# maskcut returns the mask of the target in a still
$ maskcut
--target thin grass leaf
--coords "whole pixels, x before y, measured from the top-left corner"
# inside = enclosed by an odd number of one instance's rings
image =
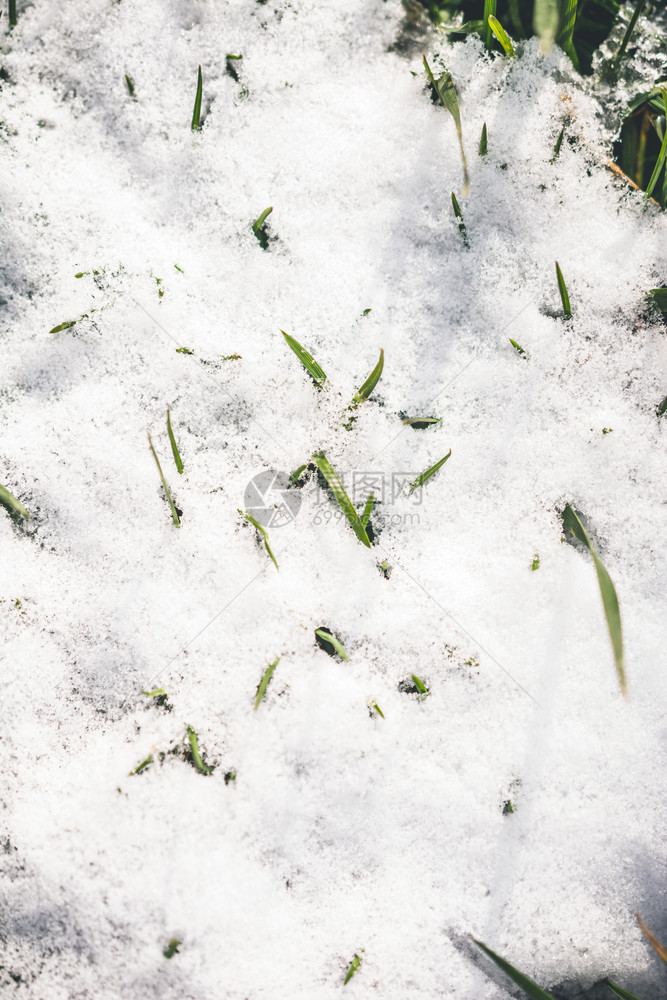
[[[578,0],[562,0],[563,6],[556,42],[571,59],[575,69],[579,69],[579,60],[573,42],[573,34],[576,20]]]
[[[385,719],[384,713],[382,711],[376,701],[370,702],[370,706],[377,714],[377,715],[383,719]]]
[[[509,338],[509,341],[518,354],[526,360],[527,360],[528,356],[526,351],[515,341],[511,338]]]
[[[166,697],[167,693],[165,689],[161,688],[156,688],[150,691],[144,690],[140,693],[145,696],[155,698],[162,697]]]
[[[56,326],[49,331],[50,334],[57,333],[75,326],[77,321],[66,321]]]
[[[459,24],[448,25],[442,22],[439,26],[439,30],[451,34],[469,34],[483,31],[484,23],[483,19],[475,19]]]
[[[306,464],[300,466],[296,469],[290,474],[289,478],[292,483],[296,483],[299,479],[302,473],[306,470],[307,466]]]
[[[172,496],[163,473],[160,462],[152,442],[150,432],[148,432],[148,439],[150,448],[157,466],[162,483],[164,489],[171,509],[173,521],[176,526],[180,526],[180,521],[179,516],[172,498]]]
[[[255,235],[258,236],[260,231],[269,215],[272,213],[274,207],[270,206],[263,210],[260,215],[255,221],[252,225],[252,229]]]
[[[428,689],[424,683],[416,674],[412,673],[411,677],[419,695],[422,696],[426,696],[430,693]]]
[[[338,638],[332,634],[329,630],[322,628],[315,629],[315,635],[333,647],[335,651],[344,661],[349,662],[349,657],[344,647]]]
[[[209,775],[213,773],[216,765],[210,766],[204,763],[199,750],[197,734],[191,726],[187,726],[187,733],[190,745],[190,750],[192,762],[197,770],[204,775]]]
[[[273,562],[277,570],[279,571],[278,565],[269,543],[268,534],[266,530],[252,515],[247,512],[242,512],[244,517],[251,523],[260,534],[262,536],[265,548],[269,556]]]
[[[31,515],[27,510],[13,494],[5,487],[0,484],[0,502],[8,508],[20,514],[27,519],[31,519]]]
[[[343,983],[344,986],[349,982],[358,971],[362,962],[362,957],[356,953],[347,970]]]
[[[636,996],[613,983],[608,978],[605,983],[611,991],[621,1000],[640,1000]]]
[[[440,423],[442,422],[442,418],[428,417],[410,417],[402,420],[403,426],[411,426],[417,429],[422,429],[433,424]]]
[[[557,261],[555,262],[558,285],[565,319],[570,319],[572,315],[569,297],[567,289],[560,266]]]
[[[135,90],[134,83],[131,77],[127,74],[125,74],[125,80],[126,84],[129,94],[132,99],[136,99],[135,96]]]
[[[378,362],[369,376],[352,399],[350,406],[355,408],[363,402],[368,399],[378,383],[382,374],[384,365],[384,351],[380,348],[380,356]]]
[[[424,54],[423,62],[429,81],[433,86],[443,106],[451,115],[454,121],[459,142],[464,175],[463,196],[467,195],[470,185],[469,177],[463,142],[460,112],[456,91],[450,74],[446,69],[436,80]]]
[[[441,459],[431,467],[417,477],[411,484],[409,490],[410,494],[420,487],[438,471],[445,463],[451,455],[451,447],[449,452]]]
[[[502,46],[507,56],[511,58],[515,57],[515,50],[507,34],[499,21],[495,16],[491,15],[488,20],[490,28],[497,39]]]
[[[174,955],[178,953],[178,949],[181,943],[179,939],[173,938],[169,940],[167,945],[163,951],[163,956],[167,959],[171,959]]]
[[[667,412],[667,397],[666,395],[656,408],[656,412],[658,417],[664,416]]]
[[[366,528],[373,508],[374,502],[374,494],[372,491],[366,502],[364,510],[361,518],[363,527]]]
[[[487,135],[487,126],[484,122],[481,134],[479,145],[479,156],[486,156],[488,148]]]
[[[9,7],[8,11],[9,21],[9,28],[13,27],[17,25],[17,11],[16,0],[9,0]]]
[[[546,53],[551,49],[555,41],[559,29],[560,13],[558,0],[535,0],[533,18],[533,26],[535,33],[539,38],[542,51]]]
[[[200,129],[200,123],[203,85],[201,65],[198,68],[198,78],[196,96],[193,111],[191,126],[192,131],[196,131]]]
[[[666,130],[662,143],[659,155],[645,192],[644,199],[650,198],[656,185],[667,158],[667,132]],[[662,93],[666,119],[667,117],[667,90],[663,90]]]
[[[519,971],[480,941],[472,938],[473,942],[520,988],[533,1000],[556,1000],[553,996],[541,988],[532,980]]]
[[[550,160],[550,163],[554,163],[559,156],[564,136],[564,126],[560,132],[555,145],[554,148],[553,154]]]
[[[483,22],[484,26],[483,33],[483,39],[485,47],[489,52],[491,48],[491,34],[492,30],[491,19],[496,13],[497,4],[495,0],[484,0],[484,7]]]
[[[339,478],[323,452],[315,452],[312,457],[314,461],[327,483],[345,516],[358,538],[366,547],[370,548],[371,544],[365,529],[357,512],[349,498]]]
[[[133,770],[129,772],[128,776],[132,776],[140,774],[144,770],[154,762],[153,754],[151,754],[146,758]]]
[[[459,230],[466,248],[469,248],[469,243],[467,231],[460,206],[454,192],[452,192],[451,197],[453,209]]]
[[[258,686],[254,706],[254,711],[256,711],[264,698],[269,684],[281,657],[279,657],[267,667]]]
[[[646,0],[638,0],[634,11],[625,33],[617,54],[612,64],[614,68],[618,68],[627,48],[630,39],[634,31],[637,21],[645,6]]]
[[[627,694],[627,686],[625,674],[622,630],[619,604],[615,588],[607,570],[599,558],[581,521],[570,504],[567,504],[562,515],[564,529],[582,542],[592,555],[597,575],[599,587],[614,657],[618,678],[623,695]]]
[[[184,470],[183,463],[181,459],[179,451],[173,432],[170,416],[170,409],[168,406],[167,413],[167,424],[168,434],[172,449],[174,460],[179,474],[182,474]]]
[[[663,962],[667,963],[667,950],[652,933],[644,923],[637,912],[635,916],[644,935]]]
[[[297,340],[285,332],[280,330],[288,345],[311,376],[318,387],[322,387],[328,376],[310,354],[302,346]]]

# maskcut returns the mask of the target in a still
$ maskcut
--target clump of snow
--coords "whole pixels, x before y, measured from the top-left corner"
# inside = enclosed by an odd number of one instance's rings
[[[0,479],[34,515],[23,525],[0,510],[3,571],[1,984],[8,995],[36,998],[327,998],[338,995],[355,953],[364,960],[344,992],[351,997],[502,998],[507,990],[466,942],[473,933],[547,987],[570,979],[582,989],[607,975],[648,1000],[660,993],[661,972],[633,917],[637,909],[658,935],[667,929],[664,916],[665,449],[656,407],[665,392],[665,327],[646,307],[645,292],[667,280],[665,218],[607,169],[613,139],[604,105],[558,49],[543,57],[532,40],[513,61],[485,55],[478,39],[455,45],[426,38],[434,71],[447,64],[459,95],[472,189],[461,202],[471,249],[464,249],[450,204],[463,176],[451,117],[429,100],[419,54],[399,55],[403,10],[396,1],[276,2],[36,1],[3,43],[2,381]],[[305,478],[295,519],[268,531],[279,574],[239,510],[252,477],[270,469],[290,473],[321,448],[359,504],[376,484],[376,545],[364,549],[312,473]],[[563,542],[558,511],[568,501],[586,514],[620,597],[631,699],[620,697],[592,560]],[[383,347],[383,380],[346,431],[346,408]],[[329,376],[319,392],[279,332],[296,336]],[[452,448],[452,457],[420,493],[391,495]],[[175,528],[147,442],[149,429],[183,522]],[[206,778],[187,761],[187,725],[215,772]],[[330,657],[314,641],[320,625],[337,635],[351,658]],[[189,130],[199,64],[203,73],[203,129]],[[263,252],[249,226],[269,204],[269,248]],[[562,320],[554,261],[560,261],[574,317]],[[175,471],[166,430],[167,404],[186,471]],[[257,712],[252,709],[258,683],[277,655],[281,659]],[[428,430],[404,427],[399,414],[443,418]],[[414,672],[430,689],[426,699],[398,689]],[[488,126],[488,156],[476,154],[483,122]],[[549,163],[561,126],[567,134],[557,161]],[[164,687],[167,705],[139,692]],[[182,942],[171,960],[162,955],[172,937]],[[154,764],[128,777],[151,754]]]

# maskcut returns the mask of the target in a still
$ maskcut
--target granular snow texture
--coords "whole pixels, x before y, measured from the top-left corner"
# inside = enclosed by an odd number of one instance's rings
[[[570,997],[607,975],[648,1000],[666,994],[665,975],[636,924],[636,909],[658,936],[667,933],[664,837],[667,459],[656,406],[667,392],[665,327],[646,305],[646,292],[667,279],[665,216],[607,169],[614,134],[606,107],[558,49],[544,56],[533,39],[513,61],[485,54],[477,37],[455,45],[424,35],[434,70],[448,66],[458,91],[472,187],[463,198],[461,161],[452,118],[428,98],[419,45],[401,44],[405,13],[396,0],[121,0],[35,0],[3,42],[0,479],[34,515],[24,523],[1,509],[2,591],[0,984],[4,995],[36,1000],[323,1000],[330,997],[489,1000],[508,996],[506,985],[468,941],[472,933],[548,988],[569,981]],[[359,507],[374,488],[373,549],[363,547],[313,472],[286,495],[295,518],[268,528],[277,572],[256,530],[241,516],[248,482],[267,469],[288,474],[323,450]],[[619,593],[630,697],[621,697],[592,559],[563,538],[559,511],[568,501],[582,512]],[[347,430],[349,401],[378,360],[385,350],[383,379]],[[296,337],[329,375],[319,391],[279,330]],[[146,439],[149,430],[183,522],[176,528]],[[341,640],[350,662],[318,648],[313,630],[323,625]],[[451,450],[451,458],[420,491],[397,491]],[[210,777],[188,761],[187,726],[195,729]],[[199,65],[203,73],[202,131],[190,130]],[[554,271],[560,261],[574,316],[564,321]],[[263,250],[250,225],[269,204],[268,248]],[[465,249],[451,208],[451,191],[460,196],[470,247]],[[178,475],[166,430],[167,405],[185,469]],[[262,673],[280,655],[264,700],[252,711]],[[403,416],[442,418],[428,429],[403,426]],[[342,978],[356,953],[362,966],[346,987]],[[549,162],[562,125],[567,135],[557,161]],[[486,158],[476,150],[484,121],[489,135]],[[415,673],[430,696],[407,692]],[[181,942],[171,960],[162,955],[172,937]],[[167,704],[140,692],[165,689]]]

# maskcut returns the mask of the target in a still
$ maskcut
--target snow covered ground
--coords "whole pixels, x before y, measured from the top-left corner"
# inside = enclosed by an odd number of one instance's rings
[[[666,977],[634,921],[637,909],[658,936],[667,934],[665,875],[666,447],[655,408],[667,391],[665,327],[645,306],[645,292],[667,279],[665,217],[606,169],[612,138],[607,110],[558,49],[543,57],[533,39],[515,61],[485,55],[478,37],[453,46],[425,39],[435,68],[445,59],[459,94],[472,188],[462,204],[471,249],[464,249],[449,199],[463,184],[453,120],[428,98],[419,47],[395,51],[405,12],[396,0],[121,0],[36,0],[3,39],[0,479],[34,515],[22,524],[0,508],[3,657],[0,696],[0,983],[3,995],[30,999],[318,1000],[331,997],[490,1000],[507,996],[506,986],[467,941],[472,933],[547,987],[571,981],[570,997],[607,975],[647,1000],[666,995]],[[300,490],[297,517],[268,531],[279,574],[240,513],[247,484],[266,469],[289,472],[323,449],[350,491],[363,474],[373,475],[385,525],[371,551],[362,546],[312,475]],[[558,511],[569,501],[585,513],[620,597],[630,697],[621,698],[591,558],[563,541]],[[382,380],[348,431],[344,409],[378,359],[386,351]],[[329,376],[320,392],[282,339],[281,328],[299,339]],[[420,493],[392,498],[392,486],[425,470],[452,448],[452,457]],[[149,430],[183,519],[174,526],[146,436]],[[344,642],[349,663],[318,649],[313,630],[323,624]],[[185,759],[189,725],[214,773],[206,777]],[[575,316],[562,320],[554,260],[563,268]],[[203,130],[189,129],[199,64],[203,75]],[[249,225],[270,204],[269,249],[263,252]],[[167,405],[186,471],[179,477],[166,435]],[[431,690],[425,700],[398,688],[414,672]],[[400,414],[443,418],[427,430],[403,426]],[[265,698],[253,712],[257,684],[280,655]],[[140,693],[157,686],[168,691],[167,707]],[[347,986],[342,978],[356,953],[364,961]],[[568,135],[557,161],[549,163],[562,124]],[[476,153],[483,122],[488,126],[488,155]],[[181,942],[171,960],[162,955],[172,938]],[[128,776],[150,754],[154,764]]]

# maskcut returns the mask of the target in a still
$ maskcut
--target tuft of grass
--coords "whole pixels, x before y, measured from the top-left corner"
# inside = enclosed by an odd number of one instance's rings
[[[152,754],[151,754],[141,762],[133,771],[129,772],[128,776],[132,776],[137,775],[141,773],[149,766],[154,762],[154,758]]]
[[[172,428],[170,416],[170,409],[168,406],[167,411],[167,426],[168,434],[172,449],[172,452],[177,470],[179,474],[183,474],[184,468]]]
[[[467,195],[470,186],[470,182],[463,143],[461,120],[457,94],[450,74],[446,69],[436,80],[424,54],[423,62],[429,81],[433,86],[442,105],[451,115],[454,121],[458,137],[463,168],[464,180],[462,195]]]
[[[173,522],[176,526],[180,526],[180,519],[177,511],[170,491],[162,470],[160,462],[152,442],[151,434],[148,431],[148,436],[149,446],[155,460],[162,483],[164,489],[171,509]]]
[[[564,136],[565,127],[563,127],[560,132],[555,144],[553,154],[550,160],[550,163],[554,163],[559,156]]]
[[[454,213],[463,242],[466,248],[469,248],[469,243],[467,231],[460,206],[454,192],[451,192],[451,199]]]
[[[371,544],[362,521],[347,494],[339,478],[323,452],[315,452],[312,457],[319,470],[327,483],[345,516],[358,538],[366,547],[370,548]]]
[[[200,130],[200,126],[202,95],[203,85],[201,65],[198,68],[198,75],[196,95],[191,124],[191,128],[192,132]]]
[[[645,192],[644,199],[650,198],[661,174],[667,159],[667,128],[665,128],[659,155]],[[667,122],[667,90],[661,90],[664,109],[665,119]]]
[[[486,156],[488,151],[487,130],[487,126],[484,122],[482,129],[479,145],[479,156]]]
[[[126,73],[124,77],[126,83],[127,89],[130,96],[133,100],[136,100],[134,83],[131,77]]]
[[[384,350],[380,348],[380,356],[376,365],[366,380],[355,394],[350,404],[350,408],[355,408],[368,399],[380,380],[383,371],[384,363]]]
[[[486,50],[490,52],[492,45],[492,29],[491,18],[496,14],[497,4],[497,0],[484,0],[483,27],[483,39]]]
[[[510,343],[520,356],[526,360],[528,359],[527,352],[515,341],[511,338],[508,339]]]
[[[411,484],[409,490],[410,494],[420,487],[434,475],[445,463],[451,455],[451,447],[449,452],[440,460],[424,472],[419,475]]]
[[[346,972],[343,983],[344,986],[351,980],[358,971],[362,963],[362,956],[355,954]]]
[[[21,515],[26,519],[30,519],[31,515],[15,496],[5,487],[0,484],[0,502],[9,509]]]
[[[304,367],[311,376],[318,388],[322,387],[327,378],[326,374],[309,352],[305,350],[299,342],[285,331],[280,330],[286,342]]]
[[[49,331],[50,334],[57,333],[75,326],[77,321],[66,321],[56,326]]]
[[[169,940],[167,945],[163,951],[163,956],[168,959],[171,959],[174,955],[178,953],[178,949],[181,943],[179,939],[173,938]]]
[[[497,954],[480,941],[476,939],[472,938],[473,941],[496,965],[502,971],[533,1000],[554,1000],[553,996],[541,988],[532,980],[526,976]]]
[[[262,211],[258,218],[253,222],[251,228],[261,247],[264,251],[268,248],[269,240],[265,225],[266,220],[273,210],[272,205]]]
[[[570,302],[568,293],[561,269],[557,261],[555,263],[558,285],[563,308],[564,318],[569,320],[572,316]]]
[[[330,651],[326,649],[324,644],[329,644],[343,661],[349,662],[349,657],[344,647],[338,638],[331,633],[328,629],[322,628],[317,628],[315,632],[319,647],[325,649],[325,653]]]
[[[277,570],[279,571],[278,565],[269,543],[268,534],[266,530],[252,515],[246,512],[239,511],[255,528],[262,537],[266,551],[273,562]]]
[[[502,46],[507,56],[511,58],[515,58],[515,50],[507,34],[498,19],[491,14],[488,19],[488,23],[491,30]]]
[[[256,711],[264,698],[269,684],[281,657],[277,657],[266,669],[258,686],[254,703],[254,711]]]
[[[215,769],[215,765],[210,766],[204,763],[199,748],[197,734],[193,728],[188,725],[187,730],[187,734],[190,745],[190,753],[193,764],[197,771],[205,775],[211,775]]]
[[[643,934],[647,939],[652,948],[653,948],[663,962],[667,963],[667,950],[650,931],[637,912],[635,915]]]
[[[636,26],[639,17],[645,5],[646,0],[638,0],[638,1],[623,38],[617,54],[612,64],[614,69],[617,69],[625,54],[628,44]]]
[[[608,572],[599,558],[581,521],[570,504],[566,504],[562,517],[564,530],[579,540],[589,551],[593,558],[613,652],[618,678],[623,695],[627,694],[627,686],[625,674],[623,644],[620,610],[616,591]]]

